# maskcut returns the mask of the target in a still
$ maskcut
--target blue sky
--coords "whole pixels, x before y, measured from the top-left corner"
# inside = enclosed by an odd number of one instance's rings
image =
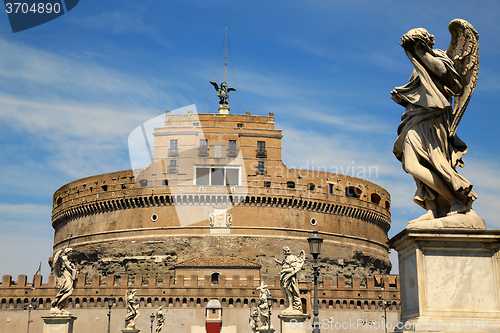
[[[42,275],[49,276],[47,260],[52,253],[53,230],[50,223],[52,193],[62,185],[85,176],[130,169],[126,138],[136,126],[166,111],[196,103],[198,112],[216,112],[217,103],[210,80],[222,81],[223,38],[226,22],[229,30],[229,57],[228,84],[238,90],[230,96],[231,112],[264,115],[274,111],[277,127],[283,130],[283,160],[289,167],[335,167],[349,174],[363,167],[376,166],[379,172],[368,178],[389,190],[392,196],[392,236],[402,230],[408,221],[424,213],[412,200],[415,187],[411,176],[405,174],[391,151],[403,108],[390,99],[390,90],[406,83],[413,68],[399,45],[400,36],[412,28],[424,27],[435,36],[437,48],[447,49],[450,39],[447,25],[453,18],[463,18],[473,24],[480,36],[480,71],[478,85],[457,132],[469,146],[465,168],[459,171],[473,183],[479,198],[474,205],[476,212],[485,219],[489,228],[500,228],[496,213],[500,204],[500,153],[495,140],[500,118],[497,106],[500,93],[500,32],[498,21],[500,2],[494,1],[383,1],[363,0],[341,1],[180,1],[82,0],[72,11],[49,23],[13,35],[6,13],[0,19],[0,275],[33,274],[42,261]]]

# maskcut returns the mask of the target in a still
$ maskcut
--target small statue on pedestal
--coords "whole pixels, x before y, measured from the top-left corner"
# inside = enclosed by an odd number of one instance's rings
[[[282,267],[280,274],[280,278],[282,291],[286,298],[289,306],[281,314],[303,314],[302,309],[302,303],[298,283],[297,273],[301,270],[305,260],[305,253],[302,249],[298,256],[293,255],[288,247],[284,247],[283,250],[285,257],[283,261],[280,261],[274,257],[275,262],[281,265]]]
[[[78,273],[74,264],[70,262],[68,258],[72,252],[72,248],[65,248],[67,249],[57,251],[52,262],[52,264],[49,259],[49,264],[51,263],[52,272],[55,278],[55,283],[54,288],[59,288],[58,292],[51,304],[50,315],[55,316],[69,316],[72,314],[66,310],[65,310],[68,298],[71,296],[74,288],[74,284]]]
[[[159,333],[164,325],[165,320],[164,315],[162,311],[162,307],[160,306],[156,313],[157,326],[156,327],[156,333]]]
[[[137,328],[135,324],[135,320],[140,316],[139,307],[139,300],[136,295],[137,289],[133,289],[129,294],[129,291],[127,290],[125,295],[126,299],[127,315],[126,313],[125,322],[125,330],[137,330]]]

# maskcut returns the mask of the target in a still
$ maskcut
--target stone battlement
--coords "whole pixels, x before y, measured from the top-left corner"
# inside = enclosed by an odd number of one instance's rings
[[[216,284],[212,282],[210,276],[200,277],[193,275],[187,278],[179,274],[175,280],[167,276],[160,277],[136,275],[132,277],[126,276],[105,276],[95,275],[90,277],[79,275],[75,289],[69,301],[68,307],[73,308],[96,307],[106,307],[105,298],[110,295],[115,295],[117,302],[117,307],[124,307],[124,296],[126,291],[133,288],[138,289],[137,294],[141,302],[141,307],[204,307],[211,298],[220,298],[223,307],[242,306],[254,306],[258,300],[259,293],[255,290],[262,282],[267,285],[276,301],[276,307],[284,306],[285,300],[281,294],[279,277],[262,276],[262,281],[251,276],[243,277],[236,275],[229,277],[220,275]],[[326,277],[320,280],[318,287],[320,308],[378,310],[378,294],[391,301],[390,310],[398,311],[400,304],[399,275],[383,275],[385,276],[369,277],[363,281],[358,277],[352,277],[350,286],[346,285],[346,277],[342,276],[335,279]],[[57,292],[54,288],[54,277],[50,275],[46,284],[43,283],[43,277],[39,275],[34,276],[33,283],[27,283],[27,275],[20,275],[15,283],[10,275],[4,275],[0,287],[0,309],[22,309],[24,304],[36,296],[40,308],[50,308],[50,302]],[[308,307],[312,304],[313,286],[312,282],[300,281],[299,286],[303,300]],[[385,290],[381,289],[385,285]]]

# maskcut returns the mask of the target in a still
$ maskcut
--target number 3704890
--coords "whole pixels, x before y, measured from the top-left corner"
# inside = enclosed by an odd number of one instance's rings
[[[27,3],[6,3],[6,11],[8,14],[15,13],[25,13],[23,14],[32,13],[36,13],[40,14],[47,13],[47,14],[54,13],[59,13],[61,9],[60,3],[33,3],[31,6]]]

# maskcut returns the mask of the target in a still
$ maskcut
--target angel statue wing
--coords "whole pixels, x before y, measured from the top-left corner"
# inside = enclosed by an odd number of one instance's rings
[[[231,87],[229,88],[227,88],[227,92],[234,91],[236,91],[236,89]]]
[[[297,260],[294,264],[294,270],[293,274],[294,274],[300,271],[302,268],[304,264],[305,258],[305,254],[304,250],[301,250],[299,254],[296,258],[297,258]]]
[[[51,271],[55,278],[54,280],[55,284],[54,287],[59,287],[59,280],[62,274],[62,270],[61,255],[63,251],[64,250],[58,250],[54,256],[52,263],[51,270]]]
[[[210,82],[214,87],[216,91],[219,91],[219,87],[217,83],[213,81],[210,81]]]
[[[449,23],[449,30],[451,34],[451,42],[446,52],[448,56],[453,60],[455,68],[461,77],[463,86],[463,92],[460,96],[455,96],[454,106],[449,129],[452,136],[456,134],[457,127],[463,115],[477,83],[479,68],[479,45],[478,41],[479,37],[477,32],[469,22],[461,19],[455,19]]]

